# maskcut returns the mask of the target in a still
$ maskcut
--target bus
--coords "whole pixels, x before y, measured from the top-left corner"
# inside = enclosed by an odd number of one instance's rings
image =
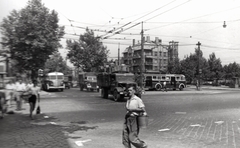
[[[159,91],[163,89],[163,82],[166,81],[166,87],[174,90],[179,89],[179,90],[183,90],[186,86],[186,80],[184,75],[180,74],[144,74],[145,79],[144,80],[144,89],[147,90],[155,90]]]
[[[64,74],[60,72],[50,72],[52,73],[47,73],[42,82],[42,89],[46,91],[53,90],[58,90],[63,91],[65,89],[64,78]]]

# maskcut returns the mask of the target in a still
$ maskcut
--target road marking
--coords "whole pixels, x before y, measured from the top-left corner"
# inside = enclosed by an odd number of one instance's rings
[[[225,122],[223,121],[217,121],[214,123],[219,124],[223,124]]]
[[[77,146],[84,146],[83,143],[88,142],[93,140],[90,139],[86,139],[88,140],[76,141],[75,142]]]
[[[171,130],[167,128],[164,129],[157,130],[161,132],[167,131]]]
[[[186,112],[175,112],[175,114],[186,114]]]
[[[189,126],[193,127],[201,127],[201,125],[199,124],[194,124]]]

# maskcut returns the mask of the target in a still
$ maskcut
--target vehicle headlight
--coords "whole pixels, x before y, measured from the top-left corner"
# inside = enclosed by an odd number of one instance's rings
[[[96,86],[96,88],[99,88],[99,86]]]
[[[91,88],[91,84],[89,82],[87,85],[87,88]]]
[[[49,83],[50,86],[53,86],[53,82],[51,80]]]

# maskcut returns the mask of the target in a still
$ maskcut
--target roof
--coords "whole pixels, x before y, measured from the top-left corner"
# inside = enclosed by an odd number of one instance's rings
[[[65,75],[63,73],[59,72],[52,72],[50,73],[46,74],[48,75]]]

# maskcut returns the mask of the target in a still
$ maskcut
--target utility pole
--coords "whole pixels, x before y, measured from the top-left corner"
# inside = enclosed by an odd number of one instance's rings
[[[198,43],[196,44],[198,47],[198,77],[197,90],[200,90],[200,76],[201,72],[200,67],[200,48],[201,44],[198,40]]]
[[[118,43],[118,67],[120,64],[120,43]]]
[[[140,81],[140,87],[143,88],[143,81],[144,77],[143,79],[144,65],[144,36],[143,25],[143,21],[142,23],[141,38],[141,67],[140,71],[141,69],[140,74],[141,72]]]

